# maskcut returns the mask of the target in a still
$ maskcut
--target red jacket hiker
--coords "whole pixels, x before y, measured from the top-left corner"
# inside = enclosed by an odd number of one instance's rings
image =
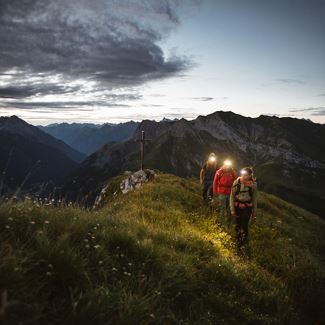
[[[230,195],[232,186],[237,177],[236,172],[231,168],[221,167],[216,173],[214,178],[213,187],[213,194],[218,195],[216,194]]]

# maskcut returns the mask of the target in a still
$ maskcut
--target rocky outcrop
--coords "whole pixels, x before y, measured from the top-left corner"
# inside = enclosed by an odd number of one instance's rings
[[[123,194],[125,194],[136,189],[140,187],[145,183],[146,183],[154,179],[156,173],[152,170],[147,169],[145,170],[140,170],[132,174],[126,179],[122,181],[120,185],[120,189]]]
[[[147,169],[144,170],[140,170],[134,173],[129,172],[125,172],[126,175],[128,175],[120,184],[118,189],[112,193],[114,196],[118,194],[118,192],[125,194],[132,191],[140,187],[144,184],[151,181],[155,178],[156,174],[153,170]],[[96,198],[92,209],[97,209],[102,207],[104,203],[105,199],[110,191],[111,184],[110,182],[104,186],[99,194]]]

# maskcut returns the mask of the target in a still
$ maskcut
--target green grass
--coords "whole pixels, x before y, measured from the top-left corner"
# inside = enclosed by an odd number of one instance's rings
[[[8,305],[2,318],[4,324],[84,324],[314,324],[324,322],[325,265],[324,261],[325,243],[323,239],[325,231],[325,222],[316,216],[270,195],[259,193],[258,221],[250,229],[252,256],[250,260],[237,257],[234,252],[233,231],[215,225],[216,214],[202,205],[199,182],[161,173],[155,180],[132,193],[113,195],[120,181],[113,180],[102,210],[88,212],[77,207],[63,207],[39,206],[30,202],[4,203],[0,206],[0,292],[7,292]]]

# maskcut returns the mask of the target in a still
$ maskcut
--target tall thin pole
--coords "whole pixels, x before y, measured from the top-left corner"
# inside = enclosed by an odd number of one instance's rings
[[[144,168],[144,155],[145,151],[144,149],[146,140],[147,141],[151,141],[150,139],[146,139],[145,136],[145,131],[142,130],[141,133],[141,138],[134,141],[142,143],[141,144],[140,151],[141,149],[141,170],[145,169]]]
[[[145,169],[144,168],[144,149],[145,137],[145,133],[143,130],[141,133],[141,170]]]

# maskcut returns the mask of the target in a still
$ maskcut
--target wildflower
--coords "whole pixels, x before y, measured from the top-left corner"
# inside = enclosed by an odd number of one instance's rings
[[[52,264],[48,264],[48,267],[51,269],[53,269],[53,265]]]
[[[92,228],[95,230],[97,230],[97,227],[95,226]]]
[[[132,266],[132,263],[128,263],[129,266]]]
[[[10,226],[8,225],[5,226],[6,229],[10,229]]]
[[[8,221],[13,221],[13,218],[12,217],[8,217]]]
[[[95,236],[91,236],[92,239],[95,240]]]
[[[94,245],[95,250],[96,249],[98,249],[102,246],[98,245]]]
[[[47,220],[44,221],[45,224],[49,224],[49,221]]]
[[[155,318],[155,316],[152,312],[150,315],[151,318]]]
[[[90,247],[88,244],[84,246],[87,248],[88,250]]]
[[[118,270],[114,267],[113,266],[112,271],[117,272]]]
[[[31,226],[32,225],[35,225],[35,221],[30,221]]]
[[[37,234],[42,235],[43,233],[43,231],[41,230],[37,232],[39,233]]]
[[[88,242],[88,239],[84,239],[84,242]]]
[[[103,261],[101,260],[97,263],[100,265],[104,264],[103,263]]]
[[[52,272],[46,272],[47,277],[48,276],[51,276],[52,274]]]

